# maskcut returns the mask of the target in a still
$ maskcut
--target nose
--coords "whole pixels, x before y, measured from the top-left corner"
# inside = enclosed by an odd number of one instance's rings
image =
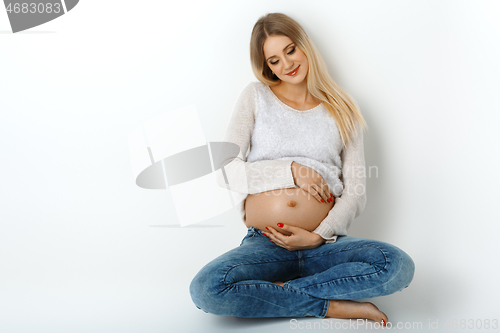
[[[290,60],[285,57],[283,61],[285,70],[285,73],[288,73],[294,69],[293,65],[293,61]]]

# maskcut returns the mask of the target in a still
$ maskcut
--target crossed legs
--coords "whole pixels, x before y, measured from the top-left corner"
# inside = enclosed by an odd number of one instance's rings
[[[379,322],[383,319],[387,322],[387,317],[372,303],[351,301],[357,299],[388,295],[401,290],[408,286],[413,278],[414,268],[413,260],[404,252],[395,246],[374,240],[344,236],[339,237],[335,243],[324,244],[314,249],[294,251],[289,251],[271,243],[258,229],[250,227],[240,246],[225,253],[211,261],[200,270],[191,282],[190,291],[192,299],[197,307],[208,313],[240,317],[304,317],[363,318],[375,320]]]

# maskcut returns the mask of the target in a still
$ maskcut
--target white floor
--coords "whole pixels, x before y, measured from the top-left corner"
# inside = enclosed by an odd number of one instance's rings
[[[306,331],[313,329],[354,329],[360,332],[377,328],[366,328],[365,322],[342,320],[324,320],[317,318],[282,318],[250,319],[215,316],[197,309],[191,301],[188,289],[190,281],[202,266],[220,254],[238,245],[246,230],[243,225],[234,222],[238,217],[236,211],[230,211],[215,219],[209,220],[198,226],[183,228],[163,223],[110,224],[102,227],[66,226],[62,224],[28,229],[21,226],[13,232],[12,243],[2,249],[0,285],[0,333],[27,332],[94,332],[131,332],[273,332]],[[407,325],[405,331],[436,331],[429,328],[430,323],[438,325],[442,332],[447,322],[451,325],[453,319],[498,319],[498,311],[492,308],[494,294],[498,295],[498,287],[480,283],[476,274],[464,265],[461,271],[439,268],[436,261],[439,255],[426,257],[414,249],[427,244],[415,242],[406,246],[416,263],[416,274],[410,287],[393,295],[371,299],[390,319],[392,324]],[[364,236],[362,232],[355,230],[353,236]]]

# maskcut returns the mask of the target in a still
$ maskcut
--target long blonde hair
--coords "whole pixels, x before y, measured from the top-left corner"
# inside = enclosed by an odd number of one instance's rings
[[[308,91],[315,97],[319,99],[336,121],[344,147],[349,143],[357,132],[355,124],[356,118],[363,128],[368,128],[356,102],[349,94],[336,84],[329,74],[325,62],[304,29],[293,19],[282,13],[269,13],[259,18],[252,31],[250,45],[250,54],[252,69],[258,80],[270,86],[279,85],[279,78],[273,74],[266,62],[263,49],[264,42],[270,36],[287,36],[299,47],[308,59],[309,67],[306,78]]]

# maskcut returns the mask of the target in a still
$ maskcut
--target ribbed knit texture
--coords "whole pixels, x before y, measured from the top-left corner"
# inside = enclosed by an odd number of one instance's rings
[[[347,235],[347,230],[353,220],[362,213],[366,204],[366,182],[362,126],[357,123],[357,134],[349,145],[343,150],[340,135],[335,121],[323,104],[309,110],[301,111],[292,108],[281,101],[268,86],[257,80],[247,85],[240,94],[233,111],[224,140],[238,145],[241,149],[238,157],[224,167],[227,185],[220,169],[217,173],[217,179],[220,186],[231,190],[240,202],[237,208],[243,221],[245,217],[244,205],[247,195],[283,188],[296,188],[291,170],[292,161],[311,168],[321,175],[336,198],[335,203],[327,216],[313,232],[317,233],[329,243],[337,241],[337,235]]]

